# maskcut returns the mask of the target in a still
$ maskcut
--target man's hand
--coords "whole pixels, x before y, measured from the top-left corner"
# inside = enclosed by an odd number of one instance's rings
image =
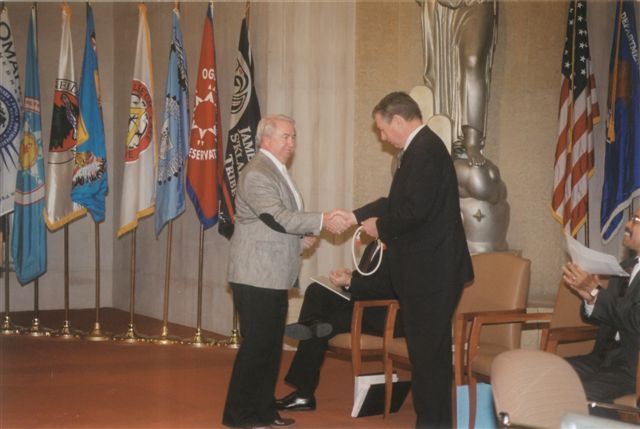
[[[317,242],[318,240],[318,236],[312,235],[305,235],[303,239],[303,247],[305,250],[309,249],[314,246]]]
[[[356,219],[353,213],[337,209],[332,210],[334,211],[323,213],[323,228],[334,234],[340,234],[350,227],[356,224]]]
[[[591,293],[599,284],[599,279],[597,275],[593,275],[581,269],[581,267],[571,262],[567,262],[562,268],[563,273],[562,280],[582,298],[590,304],[594,303],[594,297]]]
[[[337,286],[343,286],[347,287],[350,286],[352,275],[352,271],[347,268],[341,268],[331,272],[329,276],[332,283]]]
[[[364,231],[371,237],[376,239],[380,237],[379,236],[376,222],[377,222],[378,217],[371,217],[362,222],[362,226]]]

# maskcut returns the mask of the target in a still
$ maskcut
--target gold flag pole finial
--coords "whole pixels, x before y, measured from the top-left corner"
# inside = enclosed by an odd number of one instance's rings
[[[247,27],[248,29],[249,25],[250,15],[250,10],[251,4],[249,0],[246,1],[245,10],[245,16]]]
[[[180,11],[180,4],[179,0],[175,0],[174,5],[174,9],[177,9],[175,10]]]

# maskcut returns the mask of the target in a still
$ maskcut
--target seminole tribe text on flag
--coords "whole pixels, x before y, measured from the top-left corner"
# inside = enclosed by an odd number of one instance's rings
[[[103,221],[105,216],[105,200],[108,189],[107,164],[104,129],[101,106],[100,85],[98,69],[97,45],[92,8],[87,4],[87,18],[84,55],[79,95],[78,142],[76,149],[74,165],[71,196],[73,201],[88,209],[96,223]]]
[[[232,97],[230,126],[224,163],[224,180],[221,184],[220,196],[219,231],[223,236],[230,238],[233,233],[235,210],[235,198],[239,174],[243,167],[254,157],[256,150],[256,129],[261,116],[257,95],[254,85],[253,60],[248,36],[247,17],[242,20],[234,81],[234,92]]]
[[[172,15],[172,37],[167,75],[164,118],[160,138],[160,149],[156,187],[156,199],[155,230],[157,236],[166,223],[183,213],[186,207],[184,194],[186,161],[188,149],[189,129],[188,78],[186,58],[180,24],[179,9],[174,9]]]
[[[222,161],[222,143],[215,63],[215,48],[213,28],[213,3],[207,6],[207,14],[204,25],[195,96],[195,104],[190,137],[187,167],[187,191],[195,208],[202,226],[206,229],[214,225],[218,219],[218,187],[222,179],[223,166]]]
[[[632,0],[617,3],[615,26],[610,64],[607,133],[607,142],[605,152],[605,172],[601,205],[601,233],[604,241],[608,243],[622,224],[623,212],[631,203],[634,197],[640,194],[640,111],[640,78],[638,70],[638,42],[635,21],[635,9]]]
[[[78,87],[75,79],[73,49],[70,24],[71,20],[71,8],[65,3],[62,7],[62,31],[58,72],[55,84],[51,131],[47,164],[47,183],[45,221],[49,229],[54,230],[85,214],[87,210],[71,200],[71,194],[77,134],[78,105],[77,94]]]
[[[593,125],[599,122],[599,107],[597,102],[595,80],[591,66],[587,21],[587,1],[569,1],[568,20],[561,69],[561,88],[559,105],[558,132],[554,166],[554,178],[552,202],[553,216],[560,222],[567,234],[574,236],[588,220],[588,181],[594,171],[594,151],[592,137]]]
[[[35,5],[31,11],[29,26],[27,46],[26,77],[24,103],[24,120],[22,138],[19,150],[19,168],[16,180],[15,205],[13,223],[13,234],[11,238],[11,250],[16,272],[17,279],[23,285],[37,278],[47,270],[47,257],[46,228],[42,214],[44,209],[45,193],[45,173],[41,127],[39,82],[37,48],[36,13]]]
[[[129,114],[129,123],[125,155],[124,173],[120,217],[120,225],[117,235],[121,236],[138,226],[138,219],[153,214],[155,202],[156,143],[154,134],[153,111],[153,79],[149,29],[148,27],[146,6],[142,3],[138,5],[139,11],[139,20],[137,44]]]
[[[18,149],[21,137],[21,125],[20,85],[15,47],[7,8],[3,5],[0,12],[0,216],[10,213],[14,210],[14,198],[16,179],[18,168]]]

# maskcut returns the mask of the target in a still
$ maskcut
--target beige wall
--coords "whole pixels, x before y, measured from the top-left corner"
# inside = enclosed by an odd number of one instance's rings
[[[384,95],[393,90],[408,90],[420,84],[423,64],[420,6],[410,0],[375,2],[253,2],[251,40],[255,58],[257,88],[263,113],[275,110],[293,114],[299,122],[299,134],[306,135],[292,171],[313,211],[339,206],[356,206],[387,193],[390,182],[391,152],[378,141],[370,117],[371,108]],[[537,306],[552,302],[557,287],[559,267],[564,260],[562,237],[549,209],[556,130],[560,58],[566,23],[566,2],[506,1],[500,3],[499,36],[495,56],[489,113],[486,155],[499,166],[510,195],[511,223],[507,237],[510,245],[532,261],[531,302]],[[94,3],[109,161],[110,191],[107,203],[107,221],[101,226],[102,282],[102,305],[128,309],[131,236],[114,239],[119,213],[123,153],[135,44],[137,9],[134,3]],[[195,326],[199,229],[190,201],[185,214],[175,222],[170,320]],[[231,329],[231,301],[224,277],[229,243],[212,229],[205,233],[204,300],[203,327],[225,334]],[[154,236],[152,220],[143,221],[137,235],[137,312],[161,318],[166,228],[157,240]],[[224,136],[228,126],[232,75],[244,2],[216,3],[215,24],[219,91]],[[71,225],[71,304],[73,308],[94,306],[93,223],[86,217]],[[52,90],[59,49],[59,5],[50,3],[39,3],[41,90],[45,146],[49,136]],[[161,118],[170,32],[170,13],[173,3],[148,2],[155,77],[156,132]],[[611,15],[611,3],[590,3],[591,43],[603,116],[606,112],[605,104]],[[49,271],[41,280],[41,308],[62,308],[62,231],[49,234]],[[182,4],[182,25],[188,57],[190,88],[193,93],[206,3],[190,2]],[[336,181],[340,194],[315,184],[328,180],[321,169],[311,168],[310,158],[324,154],[323,147],[337,138],[328,132],[340,118],[348,125],[340,125],[338,144],[347,148],[326,162],[338,165],[346,177]],[[326,270],[347,259],[346,240],[326,237],[318,253],[305,261],[304,275]],[[29,4],[7,2],[23,72]],[[84,3],[72,3],[76,76],[80,76],[84,37]],[[12,310],[32,309],[31,286],[20,289],[12,276]],[[603,247],[597,235],[597,226],[592,225],[591,245],[618,255],[619,240]],[[592,208],[598,216],[601,172],[592,179]],[[603,127],[596,128],[596,166],[602,170]],[[328,73],[342,74],[343,79],[317,81]],[[312,44],[317,49],[300,52],[300,47]],[[341,245],[337,253],[332,242]]]

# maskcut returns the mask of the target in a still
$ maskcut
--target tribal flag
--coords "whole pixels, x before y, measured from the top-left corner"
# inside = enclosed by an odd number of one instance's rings
[[[630,1],[618,2],[610,65],[608,107],[607,140],[605,152],[605,174],[601,205],[601,233],[604,241],[608,242],[622,224],[623,212],[631,203],[634,197],[640,195],[640,128],[640,82],[638,56],[638,41],[636,32],[634,3]]]
[[[0,6],[0,134],[0,216],[13,212],[16,178],[18,167],[18,149],[20,142],[21,115],[20,96],[20,85],[16,52],[9,20],[7,7]]]
[[[157,236],[166,223],[183,213],[186,205],[184,192],[185,182],[185,169],[188,150],[189,127],[188,78],[186,58],[180,24],[179,10],[174,8],[172,16],[172,36],[166,85],[165,107],[164,118],[160,138],[160,153],[156,186],[156,199],[155,230]]]
[[[195,96],[195,103],[190,138],[190,144],[187,167],[187,191],[193,203],[201,223],[205,229],[215,225],[218,219],[218,185],[221,181],[223,172],[222,157],[222,142],[217,87],[215,61],[215,48],[213,28],[213,4],[209,3],[207,10],[207,14],[204,25]]]
[[[224,181],[219,192],[220,199],[220,221],[218,226],[220,234],[228,238],[232,236],[234,228],[235,205],[234,200],[239,174],[243,167],[252,159],[256,152],[256,129],[261,117],[257,95],[254,84],[253,62],[248,34],[247,17],[242,20],[234,81],[234,90],[231,106],[231,120],[224,163]]]
[[[62,32],[59,63],[54,95],[54,101],[47,167],[47,184],[45,222],[50,230],[54,230],[85,214],[87,210],[71,200],[71,192],[75,152],[77,141],[77,120],[78,116],[77,83],[75,79],[73,51],[70,22],[71,18],[71,8],[65,3],[62,7]]]
[[[154,132],[153,113],[153,78],[150,39],[146,6],[142,3],[138,5],[139,19],[138,34],[129,115],[129,124],[125,157],[123,184],[120,218],[120,227],[117,233],[119,237],[137,227],[139,219],[153,214],[155,207],[155,192],[156,144]]]
[[[17,279],[23,285],[37,278],[47,270],[47,254],[46,227],[42,216],[45,200],[45,173],[41,127],[39,82],[37,48],[36,19],[36,9],[34,5],[31,11],[28,34],[27,49],[25,93],[23,106],[24,110],[24,120],[22,138],[19,150],[19,160],[20,168],[17,174],[11,250],[16,272]]]
[[[568,234],[575,236],[581,227],[588,221],[588,181],[594,170],[594,153],[592,137],[593,125],[599,122],[599,108],[596,96],[595,80],[591,66],[587,25],[587,3],[583,0],[569,2],[568,20],[561,69],[562,76],[559,107],[558,134],[554,167],[554,183],[552,201],[553,215]]]
[[[79,104],[80,114],[78,124],[78,144],[76,150],[73,174],[71,197],[73,201],[87,208],[90,212],[95,222],[102,222],[105,217],[105,200],[108,189],[107,163],[100,93],[100,83],[98,70],[97,43],[92,8],[87,3],[87,20],[85,45],[82,74],[79,95]]]

